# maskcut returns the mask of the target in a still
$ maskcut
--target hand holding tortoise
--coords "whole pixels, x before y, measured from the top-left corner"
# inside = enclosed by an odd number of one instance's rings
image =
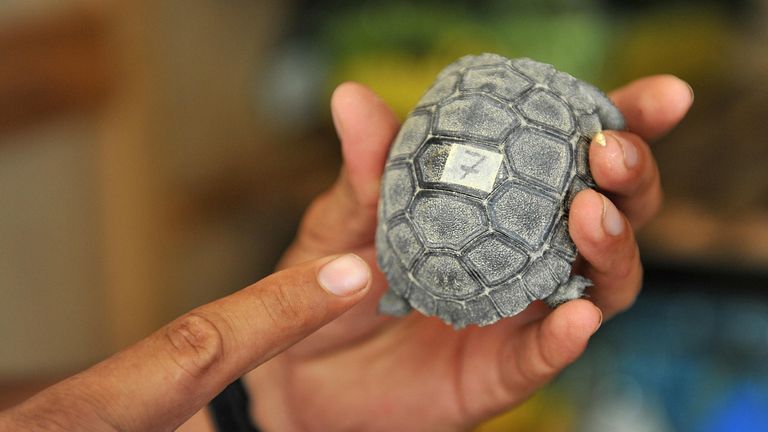
[[[309,207],[297,237],[283,258],[280,271],[228,297],[193,310],[133,346],[48,389],[11,410],[0,413],[0,430],[99,430],[143,431],[184,430],[211,430],[204,406],[228,383],[250,370],[245,379],[253,398],[252,412],[257,423],[266,430],[294,431],[379,430],[463,430],[499,412],[519,404],[579,356],[602,320],[630,306],[640,290],[642,271],[632,229],[643,225],[658,211],[662,197],[657,168],[646,141],[662,135],[681,120],[693,100],[687,84],[669,75],[642,79],[611,93],[611,99],[624,114],[630,132],[606,131],[600,143],[589,146],[589,162],[595,182],[609,197],[589,189],[579,193],[571,203],[569,231],[581,255],[576,271],[593,281],[589,300],[575,299],[552,310],[536,302],[517,315],[491,326],[455,331],[437,318],[414,314],[398,319],[377,314],[377,304],[386,287],[384,276],[375,268],[374,244],[379,184],[388,149],[399,127],[394,115],[370,90],[356,83],[341,84],[332,97],[332,110],[345,161],[337,183]]]

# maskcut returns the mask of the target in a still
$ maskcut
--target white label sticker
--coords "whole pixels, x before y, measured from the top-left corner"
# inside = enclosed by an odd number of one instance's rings
[[[459,144],[452,145],[443,170],[440,181],[446,183],[456,184],[488,192],[492,190],[500,166],[502,161],[503,155],[495,152]]]

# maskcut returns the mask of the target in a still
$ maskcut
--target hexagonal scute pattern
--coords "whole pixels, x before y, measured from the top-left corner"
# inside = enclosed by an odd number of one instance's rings
[[[491,298],[487,295],[481,295],[466,301],[465,310],[468,317],[468,322],[483,325],[491,324],[501,318]]]
[[[464,327],[468,322],[463,303],[447,300],[438,299],[436,302],[436,315],[449,324]]]
[[[505,240],[498,234],[494,234],[484,238],[472,245],[466,253],[466,260],[469,265],[474,268],[487,284],[491,285],[495,285],[508,280],[517,274],[528,261],[528,256],[526,252],[512,245],[509,241]]]
[[[422,184],[439,182],[449,154],[451,149],[451,143],[434,140],[430,140],[427,146],[415,158],[415,163],[417,166],[417,175]]]
[[[554,253],[551,249],[545,253],[541,259],[546,263],[550,271],[551,276],[553,276],[558,286],[559,285],[565,283],[568,279],[571,273],[571,268],[570,263],[563,258]]]
[[[548,83],[548,87],[552,90],[560,94],[569,96],[576,91],[576,84],[577,80],[569,74],[563,72],[557,71],[550,76]]]
[[[408,297],[411,304],[415,309],[426,315],[435,315],[436,309],[436,302],[435,297],[418,284],[413,284]]]
[[[436,133],[469,138],[477,138],[495,141],[500,140],[508,131],[519,123],[517,119],[491,98],[480,95],[470,95],[465,97],[454,99],[439,108],[437,115]]]
[[[400,296],[404,296],[408,293],[410,282],[408,275],[408,269],[403,267],[402,262],[392,253],[385,253],[377,255],[377,262],[380,268],[385,268],[389,270],[388,275],[388,286],[391,291]]]
[[[577,142],[575,146],[575,159],[576,173],[583,177],[591,177],[591,173],[589,165],[589,149],[591,141],[587,141],[586,136]]]
[[[458,59],[444,68],[438,75],[437,81],[442,80],[444,76],[457,73],[460,74],[465,70],[472,68],[492,66],[508,64],[509,62],[505,59],[495,54],[487,53],[483,53],[485,54],[465,56]]]
[[[559,284],[559,282],[555,280],[551,274],[546,260],[541,257],[538,259],[534,260],[523,275],[522,280],[528,292],[537,299],[542,299],[552,294]]]
[[[533,300],[542,299],[552,307],[581,295],[589,280],[569,273],[577,252],[568,232],[568,210],[575,193],[582,188],[595,186],[588,167],[589,140],[602,129],[623,129],[623,116],[598,89],[548,65],[528,59],[511,60],[492,54],[463,57],[444,69],[410,114],[392,145],[382,181],[376,238],[377,261],[391,286],[380,302],[380,311],[401,317],[413,308],[426,315],[435,315],[458,329],[470,324],[486,325],[523,311]]]
[[[593,101],[594,109],[598,115],[602,125],[602,129],[607,130],[624,130],[626,127],[626,123],[622,114],[611,102],[607,95],[591,84],[581,81],[577,84],[582,93],[586,94]]]
[[[423,285],[427,289],[439,298],[454,299],[463,299],[475,295],[482,290],[481,286],[469,273],[461,264],[457,258],[451,255],[443,254],[426,255],[426,257],[416,271],[415,276]]]
[[[532,251],[537,250],[545,240],[555,217],[558,213],[558,204],[549,197],[537,194],[521,185],[514,184],[502,190],[492,198],[489,206],[492,224],[501,231],[513,238],[518,238],[527,244]]]
[[[415,259],[423,249],[421,243],[407,218],[399,218],[389,228],[387,232],[387,238],[401,262],[406,268],[410,268]]]
[[[597,133],[601,131],[602,127],[599,117],[595,114],[585,114],[578,117],[578,121],[579,133],[587,137],[591,140]]]
[[[416,228],[430,247],[444,247],[459,250],[470,240],[479,233],[486,229],[486,219],[483,210],[477,205],[469,202],[469,200],[448,192],[431,192],[417,194],[412,210],[412,219]]]
[[[590,188],[590,187],[580,176],[574,177],[565,199],[564,206],[566,209],[570,209],[572,203],[578,193],[583,190]]]
[[[594,92],[590,89],[582,85],[577,81],[574,86],[574,90],[569,94],[567,96],[569,104],[576,110],[583,112],[589,112],[595,110]],[[594,90],[598,90],[595,87]]]
[[[522,282],[518,279],[514,279],[490,292],[490,296],[498,307],[502,315],[507,317],[516,315],[525,309],[533,299],[524,288]]]
[[[513,170],[528,178],[547,186],[556,191],[562,190],[571,171],[571,146],[569,142],[545,134],[529,128],[524,128],[511,135],[506,146],[507,155],[511,163]]]
[[[564,72],[556,72],[550,79],[549,84],[549,88],[564,97],[572,108],[581,112],[588,112],[594,109],[595,104],[590,94],[584,87],[579,85],[579,81],[575,78]]]
[[[410,115],[403,124],[395,140],[392,145],[390,152],[392,158],[409,155],[416,151],[420,145],[424,142],[429,133],[431,117],[429,112],[425,111],[417,112]]]
[[[452,94],[456,90],[459,79],[459,74],[449,74],[442,79],[435,82],[431,88],[423,95],[419,102],[419,106],[424,106],[440,102]]]
[[[574,122],[570,110],[566,104],[559,98],[550,93],[543,90],[537,90],[528,95],[524,101],[520,104],[520,110],[527,119],[556,129],[568,135],[574,130]]]
[[[531,87],[532,83],[520,74],[515,72],[503,65],[490,68],[469,69],[465,74],[461,84],[462,89],[469,90],[478,90],[489,91],[507,99],[512,99]]]
[[[544,85],[556,71],[552,65],[538,62],[529,58],[520,58],[511,60],[511,65],[522,73],[536,82]]]
[[[385,218],[389,218],[394,214],[406,208],[410,201],[414,193],[414,183],[411,172],[410,166],[406,164],[398,164],[400,165],[390,167],[386,170],[382,181],[389,185],[382,190],[383,210]]]
[[[551,242],[552,243],[552,247],[559,251],[571,261],[575,259],[577,251],[575,245],[571,239],[568,230],[568,224],[567,220],[563,219],[556,226],[554,230]]]

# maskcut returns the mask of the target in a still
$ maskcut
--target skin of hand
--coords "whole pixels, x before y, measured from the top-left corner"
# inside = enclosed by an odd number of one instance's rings
[[[14,408],[0,413],[0,431],[173,431],[199,411],[228,384],[337,317],[365,297],[371,286],[370,269],[363,260],[351,253],[309,261],[276,273],[234,294],[198,308],[182,316],[140,342],[81,373],[54,385]],[[200,429],[212,430],[211,424],[201,417],[196,424]]]
[[[252,411],[257,423],[266,430],[295,431],[461,431],[519,404],[580,356],[604,317],[608,318],[630,307],[641,289],[642,269],[633,230],[642,226],[658,212],[662,202],[659,172],[647,141],[660,137],[681,121],[694,99],[690,86],[672,75],[645,77],[609,94],[626,119],[629,131],[605,131],[591,143],[589,155],[591,170],[601,192],[583,190],[573,201],[570,216],[570,233],[580,252],[575,271],[591,279],[590,300],[576,299],[551,310],[537,301],[519,315],[482,328],[472,326],[457,332],[436,318],[413,313],[400,319],[377,315],[377,303],[387,283],[375,264],[374,234],[380,180],[389,146],[400,126],[393,114],[377,96],[360,84],[344,83],[333,93],[331,105],[334,122],[341,144],[344,164],[336,184],[312,203],[305,215],[296,240],[283,257],[282,267],[329,254],[351,252],[363,257],[373,270],[372,292],[346,314],[246,376],[252,399]]]
[[[44,391],[16,407],[0,413],[0,430],[65,431],[171,431],[189,419],[179,430],[211,430],[204,406],[229,383],[244,373],[254,401],[253,413],[260,426],[267,430],[292,431],[463,430],[495,414],[519,404],[580,355],[602,320],[630,306],[640,290],[642,270],[632,230],[654,216],[662,201],[657,167],[645,140],[660,136],[679,122],[691,104],[692,94],[685,83],[667,75],[638,80],[610,95],[626,116],[631,132],[607,132],[590,148],[590,163],[595,180],[610,199],[594,191],[582,191],[571,204],[570,232],[581,253],[578,271],[595,281],[591,300],[573,300],[551,311],[537,302],[521,314],[492,326],[455,331],[438,320],[414,313],[400,320],[376,314],[376,304],[386,285],[383,275],[375,269],[373,240],[380,177],[388,148],[399,126],[393,114],[371,91],[356,83],[340,85],[332,99],[332,110],[345,162],[336,185],[310,205],[297,238],[283,258],[280,271],[232,295],[193,310],[128,349]]]

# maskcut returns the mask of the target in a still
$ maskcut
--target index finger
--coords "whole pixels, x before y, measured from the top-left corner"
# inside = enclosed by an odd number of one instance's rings
[[[17,408],[26,417],[39,416],[54,406],[65,419],[55,418],[51,420],[70,426],[65,430],[174,430],[201,408],[233,380],[277,354],[346,311],[364,297],[370,284],[370,269],[360,257],[349,254],[317,260],[281,271],[231,295],[193,310],[138,343],[85,371],[54,386]],[[62,406],[62,394],[66,400]]]
[[[693,101],[693,90],[686,82],[672,75],[657,75],[639,79],[611,92],[609,97],[624,115],[629,130],[648,140],[657,139],[668,132],[681,121],[689,109]]]

